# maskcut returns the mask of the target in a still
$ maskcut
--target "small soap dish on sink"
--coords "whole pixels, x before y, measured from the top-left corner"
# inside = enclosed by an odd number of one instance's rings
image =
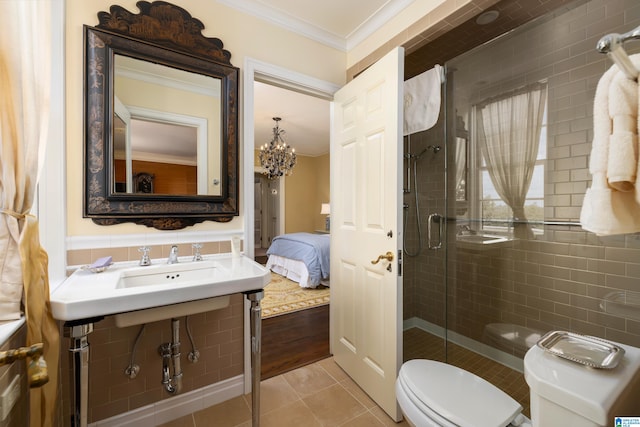
[[[94,273],[101,273],[103,272],[110,267],[113,263],[110,264],[98,267],[94,267],[91,265],[85,265],[81,267],[82,270],[86,270],[90,271]]]
[[[93,263],[89,265],[85,265],[81,267],[84,270],[88,270],[94,273],[102,273],[113,264],[111,255],[107,257],[104,257],[97,260]]]

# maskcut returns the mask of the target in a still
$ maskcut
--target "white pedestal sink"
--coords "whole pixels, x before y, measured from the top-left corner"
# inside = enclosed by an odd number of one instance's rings
[[[88,270],[79,269],[64,281],[51,295],[51,305],[54,318],[66,321],[78,320],[146,309],[260,289],[270,282],[270,271],[245,256],[225,255],[206,257],[203,261],[166,264],[166,260],[155,260],[151,266],[140,266],[135,262],[116,263],[102,273],[94,273]]]
[[[119,316],[123,325],[183,316],[193,313],[217,309],[228,295],[243,292],[251,303],[250,314],[252,394],[252,423],[254,427],[259,426],[261,327],[261,314],[260,301],[263,296],[263,289],[270,281],[270,271],[247,257],[228,254],[207,257],[202,261],[166,264],[166,260],[154,260],[151,266],[140,266],[135,262],[116,263],[101,274],[79,269],[66,279],[51,295],[51,305],[54,318],[65,321],[65,335],[71,339],[70,350],[73,360],[72,425],[84,427],[87,423],[89,343],[87,337],[93,330],[93,323],[109,315]]]

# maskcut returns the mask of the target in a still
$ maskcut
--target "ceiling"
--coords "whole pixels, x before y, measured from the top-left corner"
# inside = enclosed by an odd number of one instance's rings
[[[259,82],[254,82],[254,132],[256,149],[273,139],[274,117],[281,117],[279,127],[285,131],[283,139],[296,150],[298,154],[315,157],[329,153],[329,101]]]

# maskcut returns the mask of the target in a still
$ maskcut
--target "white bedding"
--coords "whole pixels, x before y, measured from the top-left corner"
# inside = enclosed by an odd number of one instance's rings
[[[310,288],[318,287],[309,281],[309,272],[304,262],[271,254],[269,257],[266,264],[266,268],[295,282],[299,283],[301,287]],[[329,286],[329,282],[325,280],[321,280],[321,285]]]

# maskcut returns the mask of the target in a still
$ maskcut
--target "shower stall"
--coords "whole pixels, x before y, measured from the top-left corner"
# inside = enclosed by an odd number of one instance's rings
[[[583,197],[590,184],[589,161],[593,131],[593,101],[597,82],[613,62],[595,50],[598,39],[608,33],[623,33],[640,25],[640,7],[632,3],[579,0],[445,63],[446,76],[439,119],[434,128],[405,137],[404,228],[404,359],[427,358],[458,365],[489,380],[521,403],[528,415],[529,393],[522,374],[524,352],[549,330],[572,331],[640,347],[640,234],[597,236],[582,229],[579,222]],[[640,42],[624,45],[629,54],[640,52]]]

